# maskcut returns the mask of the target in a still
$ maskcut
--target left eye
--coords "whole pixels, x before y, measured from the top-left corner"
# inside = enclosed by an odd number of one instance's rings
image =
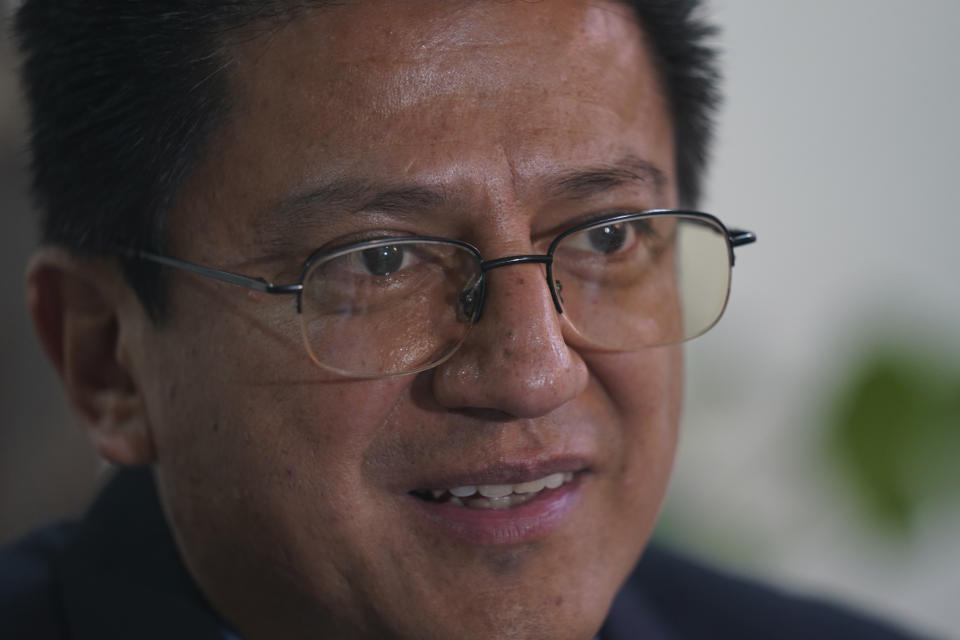
[[[603,254],[608,255],[615,253],[621,250],[632,240],[633,230],[632,226],[628,224],[620,223],[605,225],[589,230],[586,235],[586,239],[590,249]]]
[[[598,254],[604,256],[610,256],[630,250],[637,241],[637,230],[632,222],[605,224],[579,232],[567,238],[565,243],[568,248],[591,254]]]

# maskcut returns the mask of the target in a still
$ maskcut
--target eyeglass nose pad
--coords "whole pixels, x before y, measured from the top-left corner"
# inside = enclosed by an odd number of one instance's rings
[[[481,275],[459,295],[458,318],[460,322],[473,324],[479,321],[482,310],[485,292],[484,279]]]

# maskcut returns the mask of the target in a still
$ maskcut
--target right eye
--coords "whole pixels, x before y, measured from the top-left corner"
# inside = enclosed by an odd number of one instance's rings
[[[409,275],[409,271],[418,267],[427,258],[417,245],[400,243],[380,245],[352,251],[335,258],[326,268],[328,272],[340,272],[343,276],[368,279],[372,282],[382,278],[386,282],[393,282],[395,277]]]
[[[355,257],[355,262],[370,274],[377,276],[385,276],[395,272],[405,266],[406,250],[402,245],[386,245],[360,251]]]

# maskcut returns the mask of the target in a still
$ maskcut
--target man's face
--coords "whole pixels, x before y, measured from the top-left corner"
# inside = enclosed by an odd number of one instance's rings
[[[484,315],[455,356],[425,373],[378,379],[344,379],[318,368],[303,349],[293,298],[264,295],[186,274],[172,274],[172,315],[159,329],[143,323],[134,360],[156,449],[161,497],[188,566],[213,605],[246,637],[591,638],[650,534],[663,497],[673,457],[681,394],[682,354],[677,346],[614,355],[581,347],[553,306],[540,264],[523,264],[490,271]],[[233,109],[177,203],[170,221],[173,256],[285,283],[297,280],[302,262],[314,251],[380,234],[441,236],[473,243],[487,259],[542,252],[558,232],[592,215],[675,206],[674,153],[669,118],[641,32],[625,5],[581,1],[452,3],[417,2],[359,3],[316,10],[275,31],[257,31],[238,46],[230,69]],[[471,485],[513,484],[565,472],[566,483],[510,509],[488,509],[424,500],[421,493]],[[642,160],[660,170],[662,182],[636,169]]]

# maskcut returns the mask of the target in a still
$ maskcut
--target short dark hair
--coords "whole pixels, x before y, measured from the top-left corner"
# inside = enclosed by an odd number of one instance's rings
[[[232,39],[260,22],[292,19],[306,7],[326,4],[325,0],[24,0],[15,18],[15,32],[23,60],[21,76],[30,112],[33,192],[41,213],[41,241],[63,246],[78,255],[112,255],[118,246],[164,252],[166,243],[164,219],[184,183],[201,160],[209,137],[229,112],[231,95],[225,68]],[[701,0],[623,0],[635,9],[656,61],[673,124],[677,151],[677,184],[681,205],[694,207],[698,199],[712,131],[712,118],[719,101],[716,55],[710,41],[715,30],[698,16]],[[135,260],[123,260],[124,273],[151,317],[160,318],[165,308],[162,274],[156,266]]]
[[[713,42],[720,30],[702,16],[702,0],[626,0],[635,10],[653,55],[672,121],[677,158],[675,167],[679,200],[682,207],[695,208],[701,197],[702,184],[713,138],[714,118],[721,101],[718,54]]]

